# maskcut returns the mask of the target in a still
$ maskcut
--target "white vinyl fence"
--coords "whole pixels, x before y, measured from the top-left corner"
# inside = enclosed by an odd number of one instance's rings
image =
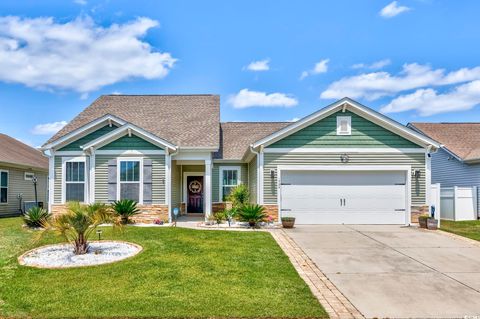
[[[477,193],[477,186],[467,187],[440,187],[440,184],[433,184],[431,190],[431,205],[438,207],[438,194],[439,192],[440,210],[441,219],[457,221],[468,220],[476,220],[478,216]],[[435,217],[439,217],[437,213]]]

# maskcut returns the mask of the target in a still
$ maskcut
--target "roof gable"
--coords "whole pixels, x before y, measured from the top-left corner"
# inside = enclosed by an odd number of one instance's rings
[[[96,100],[49,140],[47,144],[54,142],[95,120],[110,114],[147,131],[156,136],[177,146],[184,147],[199,147],[219,148],[219,117],[220,111],[219,96],[215,95],[107,95],[100,97]]]
[[[419,147],[418,145],[350,111],[343,112],[340,110],[332,114],[268,146],[270,148],[313,148],[318,147],[331,148],[342,147],[351,148],[366,147],[379,148],[383,147],[400,148],[414,148]],[[337,135],[337,116],[351,116],[351,135]]]
[[[134,134],[129,135],[125,135],[99,148],[99,150],[157,150],[162,148]]]
[[[266,147],[330,115],[340,110],[343,112],[347,110],[352,112],[416,144],[423,147],[433,147],[438,148],[440,145],[435,141],[430,138],[407,127],[379,113],[348,98],[344,98],[292,124],[256,142],[252,146],[255,148],[262,146]]]
[[[113,125],[106,125],[84,136],[77,139],[75,139],[70,143],[57,150],[60,151],[80,151],[82,150],[82,146],[96,139],[117,129],[119,127],[118,126],[111,124]]]

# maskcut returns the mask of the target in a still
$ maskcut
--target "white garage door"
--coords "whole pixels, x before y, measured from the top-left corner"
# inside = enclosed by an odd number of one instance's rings
[[[281,191],[280,206],[282,216],[291,216],[296,217],[296,223],[301,224],[404,224],[406,219],[406,171],[281,171]]]

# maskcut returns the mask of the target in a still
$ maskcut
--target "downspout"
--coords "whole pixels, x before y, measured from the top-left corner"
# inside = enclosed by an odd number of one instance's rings
[[[168,186],[166,198],[167,198],[167,205],[168,209],[169,223],[173,222],[172,221],[172,200],[171,196],[172,192],[172,163],[171,158],[179,152],[178,148],[173,151],[175,152],[171,153],[170,152],[168,147],[166,150],[166,155],[168,158],[168,171],[166,185]]]

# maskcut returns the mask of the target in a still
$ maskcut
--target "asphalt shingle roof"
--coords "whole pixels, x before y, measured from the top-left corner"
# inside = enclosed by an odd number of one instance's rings
[[[0,134],[0,163],[4,163],[11,164],[20,165],[32,168],[48,169],[48,158],[39,151],[11,137],[4,134]]]
[[[162,139],[181,147],[219,147],[219,139],[220,101],[218,95],[102,95],[49,140],[47,144],[107,114],[113,115],[142,128]]]
[[[291,124],[291,122],[226,122],[220,124],[221,132],[220,151],[214,154],[214,159],[241,159],[251,144],[285,127]]]
[[[480,159],[480,123],[425,123],[415,122],[410,124],[426,135],[444,145],[448,150],[452,152],[463,160],[468,161]]]

